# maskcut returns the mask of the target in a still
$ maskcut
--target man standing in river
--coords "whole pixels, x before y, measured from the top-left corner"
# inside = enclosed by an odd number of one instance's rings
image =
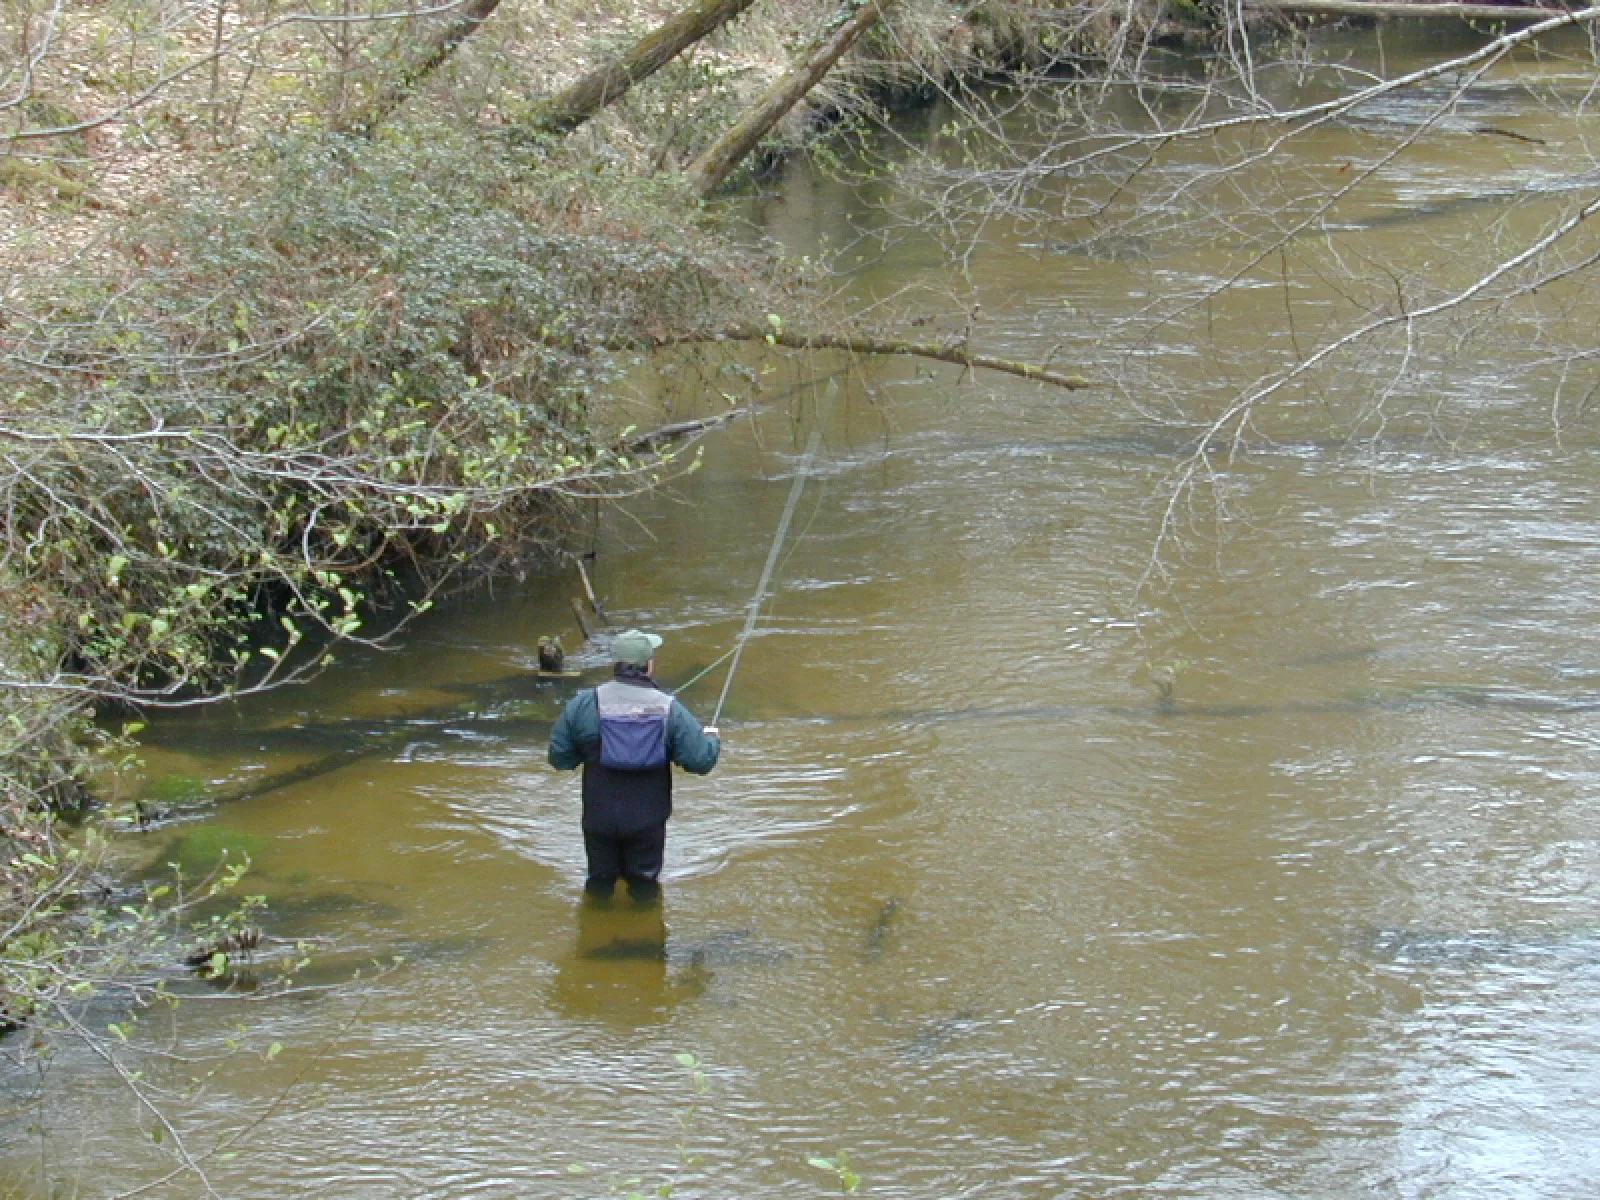
[[[586,892],[610,897],[619,877],[627,881],[634,901],[654,898],[663,860],[667,819],[671,815],[672,763],[700,776],[712,771],[721,753],[718,730],[702,726],[689,710],[655,682],[653,672],[661,637],[635,629],[616,635],[611,646],[614,680],[578,693],[567,704],[553,731],[547,759],[554,768],[567,771],[582,765],[583,832],[588,866]]]

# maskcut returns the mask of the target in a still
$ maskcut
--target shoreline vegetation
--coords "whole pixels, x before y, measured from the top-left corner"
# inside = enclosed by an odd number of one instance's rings
[[[138,957],[105,913],[93,835],[63,831],[137,813],[90,785],[129,761],[140,710],[275,687],[313,673],[342,642],[386,639],[451,588],[554,558],[580,501],[641,491],[694,464],[692,421],[685,440],[604,427],[602,401],[622,376],[661,347],[763,339],[779,349],[911,354],[1075,388],[1092,385],[1067,364],[1015,363],[942,342],[831,322],[821,268],[758,252],[729,234],[713,198],[832,128],[868,127],[886,103],[1009,73],[1064,72],[1160,44],[1200,46],[1224,37],[1227,8],[1184,0],[1037,7],[1007,0],[955,6],[926,0],[711,0],[683,7],[465,0],[418,8],[217,5],[180,12],[139,0],[63,4],[7,0],[0,74],[0,602],[1,1016],[46,1036],[72,1027],[72,1009]],[[1400,15],[1517,22],[1551,17],[1546,8],[1253,0],[1255,19]],[[141,895],[132,919],[149,921],[160,898]],[[731,405],[756,398],[718,377]]]

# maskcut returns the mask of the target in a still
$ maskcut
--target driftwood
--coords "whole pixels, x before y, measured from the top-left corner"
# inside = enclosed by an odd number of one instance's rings
[[[563,135],[580,126],[601,109],[619,99],[635,85],[653,74],[685,49],[743,13],[754,0],[705,0],[675,15],[639,41],[624,55],[600,66],[561,91],[537,103],[525,126],[534,133]]]
[[[1566,10],[1560,7],[1548,7],[1470,3],[1405,3],[1400,0],[1244,0],[1245,10],[1297,15],[1341,17],[1446,18],[1473,20],[1528,22],[1545,20],[1562,15]]]
[[[830,71],[844,53],[878,22],[896,0],[854,0],[844,8],[848,15],[816,40],[796,65],[778,81],[719,139],[707,148],[686,171],[691,185],[699,195],[706,196],[715,191],[776,124]]]
[[[465,0],[460,8],[441,21],[434,23],[431,33],[414,59],[362,106],[335,123],[336,131],[348,133],[369,133],[412,95],[426,78],[447,61],[462,42],[479,28],[498,7],[500,0]]]
[[[1070,390],[1080,390],[1097,386],[1096,382],[1080,375],[1059,372],[1040,364],[971,352],[964,340],[944,343],[929,343],[859,334],[796,332],[786,329],[736,326],[713,333],[663,340],[658,346],[687,341],[764,341],[794,349],[834,349],[862,355],[896,355],[926,358],[972,369],[979,368],[996,371]]]

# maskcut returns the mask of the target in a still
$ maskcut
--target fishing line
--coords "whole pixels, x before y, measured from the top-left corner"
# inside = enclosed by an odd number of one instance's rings
[[[734,654],[735,648],[730,648],[710,664],[697,673],[687,681],[674,689],[673,694],[677,695],[685,691],[714,670]]]
[[[781,573],[797,551],[799,543],[804,540],[820,513],[822,505],[821,492],[806,523],[778,564],[776,571]],[[704,678],[725,662],[735,653],[736,647],[731,647],[712,662],[673,690],[674,695],[680,694]]]
[[[716,727],[738,668],[744,647],[754,628],[784,540],[795,511],[821,437],[821,431],[814,429],[796,475],[783,513],[755,592],[749,604],[745,625],[733,649],[733,658],[710,724]]]
[[[819,491],[811,513],[806,522],[777,565],[776,573],[782,573],[798,550],[799,545],[806,537],[820,515],[823,501],[821,492]],[[736,647],[730,647],[709,664],[683,683],[673,689],[673,694],[677,696],[700,681],[729,659],[735,652]]]

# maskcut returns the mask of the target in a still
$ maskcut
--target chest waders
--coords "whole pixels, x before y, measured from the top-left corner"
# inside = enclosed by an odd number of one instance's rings
[[[671,813],[672,780],[667,730],[674,698],[651,683],[614,680],[594,689],[602,736],[585,765],[583,779],[583,831],[589,867],[588,890],[608,895],[618,878],[626,879],[636,900],[652,894],[663,861],[666,822]]]

